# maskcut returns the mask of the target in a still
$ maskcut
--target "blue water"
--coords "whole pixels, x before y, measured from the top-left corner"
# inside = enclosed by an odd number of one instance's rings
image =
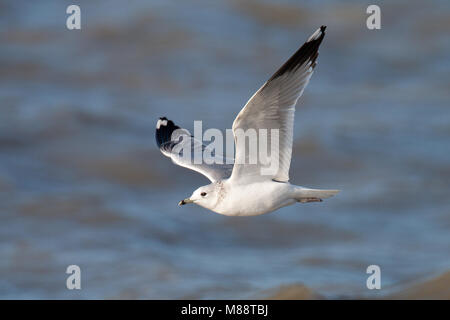
[[[382,30],[368,30],[365,26],[367,4],[359,1],[299,3],[295,1],[127,1],[78,1],[82,12],[82,31],[68,31],[65,26],[67,1],[10,1],[0,3],[0,298],[258,298],[285,284],[303,284],[326,298],[382,296],[401,285],[432,277],[450,269],[450,90],[450,4],[445,1],[413,1],[381,2]],[[247,100],[319,25],[328,25],[316,71],[297,108],[291,181],[296,184],[320,188],[340,188],[341,194],[322,203],[291,206],[265,216],[246,218],[223,217],[196,206],[177,207],[177,202],[208,181],[200,175],[175,166],[160,154],[154,142],[154,127],[159,116],[167,116],[191,131],[194,120],[203,120],[203,128],[230,128],[233,120]],[[366,268],[373,263],[382,267],[382,290],[375,292],[366,289]],[[82,290],[67,290],[65,268],[74,263],[82,269]]]

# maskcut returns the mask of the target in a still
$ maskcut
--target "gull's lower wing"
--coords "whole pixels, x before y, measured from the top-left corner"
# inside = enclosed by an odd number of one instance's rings
[[[220,160],[221,163],[217,163],[218,157],[212,157],[210,152],[204,153],[207,147],[190,135],[188,131],[177,126],[172,121],[162,116],[157,122],[155,136],[157,145],[162,153],[166,156],[172,159],[175,164],[193,170],[202,174],[208,178],[212,182],[227,178],[231,175],[233,164],[227,164],[226,158],[222,157]],[[201,157],[201,163],[197,164],[193,161],[195,153]]]
[[[249,129],[267,129],[267,141],[271,142],[271,129],[279,129],[278,168],[275,173],[263,177],[283,182],[289,181],[289,172],[292,150],[295,106],[309,81],[315,67],[319,47],[324,37],[326,27],[322,25],[298,50],[250,99],[235,119],[233,125],[236,146],[235,157],[235,163],[231,178],[238,179],[248,176],[256,177],[261,174],[261,163],[249,164],[249,145],[243,141],[237,141],[236,132],[239,128],[245,131]]]

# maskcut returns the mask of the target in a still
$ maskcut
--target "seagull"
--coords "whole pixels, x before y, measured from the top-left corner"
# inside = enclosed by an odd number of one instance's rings
[[[235,143],[235,156],[234,163],[216,161],[212,163],[204,161],[198,164],[189,157],[185,157],[178,151],[177,147],[189,145],[193,152],[197,150],[205,150],[207,147],[190,135],[188,131],[177,126],[172,120],[162,117],[157,121],[155,135],[157,144],[161,152],[176,164],[188,168],[204,175],[212,182],[194,191],[190,197],[180,201],[179,205],[193,203],[222,215],[233,216],[254,216],[272,212],[283,207],[299,203],[320,202],[324,199],[336,195],[340,190],[331,190],[313,189],[294,185],[289,183],[289,171],[292,152],[294,119],[296,103],[302,94],[313,73],[318,55],[318,49],[325,35],[326,26],[321,26],[309,38],[270,78],[249,100],[234,120],[232,127]],[[251,128],[256,130],[267,129],[278,129],[279,135],[278,168],[272,174],[261,174],[262,164],[248,164],[248,146],[235,137],[238,130],[246,130]]]

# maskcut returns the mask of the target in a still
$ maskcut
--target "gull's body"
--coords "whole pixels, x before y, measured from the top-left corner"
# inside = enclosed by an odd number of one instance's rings
[[[305,188],[293,185],[287,182],[277,182],[272,180],[268,180],[257,182],[237,183],[231,179],[225,179],[200,188],[189,198],[196,203],[197,199],[202,200],[198,204],[217,213],[229,216],[253,216],[271,212],[286,206],[292,205],[297,202],[320,202],[322,198],[326,198],[330,197],[338,192],[337,190],[321,190]],[[208,201],[199,194],[204,191],[207,192],[207,198],[209,194],[220,195]]]
[[[209,209],[220,214],[232,216],[251,216],[271,212],[283,207],[290,205],[296,202],[295,198],[298,187],[292,185],[288,183],[281,183],[270,180],[260,182],[236,184],[229,179],[227,179],[215,184],[216,187],[223,196],[218,198],[217,203],[207,209]]]
[[[229,179],[223,181],[222,189],[225,195],[211,210],[224,215],[237,216],[251,216],[274,211],[282,207],[290,205],[296,202],[294,199],[295,187],[288,183],[281,183],[270,180],[261,182],[251,183],[235,184]],[[232,198],[234,201],[227,201]]]
[[[171,121],[165,118],[160,118],[157,123],[156,134],[157,143],[163,154],[171,158],[177,164],[201,173],[210,179],[212,183],[195,190],[191,197],[181,201],[179,204],[194,203],[220,214],[232,216],[250,216],[264,214],[295,203],[318,202],[337,194],[339,190],[324,190],[304,188],[289,183],[289,171],[292,149],[295,106],[314,70],[318,53],[318,49],[324,37],[325,26],[321,26],[307,41],[254,95],[250,99],[238,115],[233,124],[233,131],[236,143],[235,160],[234,165],[224,164],[196,164],[190,159],[185,159],[176,151],[177,147],[189,146],[193,150],[204,150],[205,146],[184,132]],[[236,139],[236,131],[249,129],[264,130],[269,134],[267,138],[270,142],[272,129],[277,129],[279,133],[278,167],[276,171],[269,174],[261,174],[262,164],[250,164],[248,146]]]

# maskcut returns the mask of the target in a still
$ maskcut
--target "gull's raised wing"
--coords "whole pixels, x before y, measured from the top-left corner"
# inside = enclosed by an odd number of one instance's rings
[[[177,126],[173,122],[162,116],[157,122],[155,136],[157,145],[162,153],[166,156],[172,159],[175,164],[193,170],[202,174],[208,178],[212,182],[227,178],[231,175],[233,165],[226,162],[226,158],[222,158],[221,161],[224,164],[216,163],[218,162],[216,157],[212,157],[210,152],[205,153],[203,152],[207,147],[190,135],[188,131]],[[194,157],[195,153],[199,154],[203,157],[200,164],[194,163]],[[206,162],[204,157],[209,155],[210,157]]]
[[[316,31],[311,36],[277,72],[251,97],[234,121],[233,130],[236,145],[235,158],[235,163],[232,174],[230,179],[239,179],[250,176],[254,179],[258,175],[262,177],[286,183],[289,179],[289,172],[292,150],[295,106],[309,81],[315,67],[319,47],[324,37],[326,27],[322,26]],[[236,139],[238,128],[244,131],[255,128],[258,133],[262,129],[267,129],[267,141],[271,142],[271,129],[279,129],[278,168],[274,174],[261,176],[261,163],[250,164],[249,155],[249,144],[242,140]]]

